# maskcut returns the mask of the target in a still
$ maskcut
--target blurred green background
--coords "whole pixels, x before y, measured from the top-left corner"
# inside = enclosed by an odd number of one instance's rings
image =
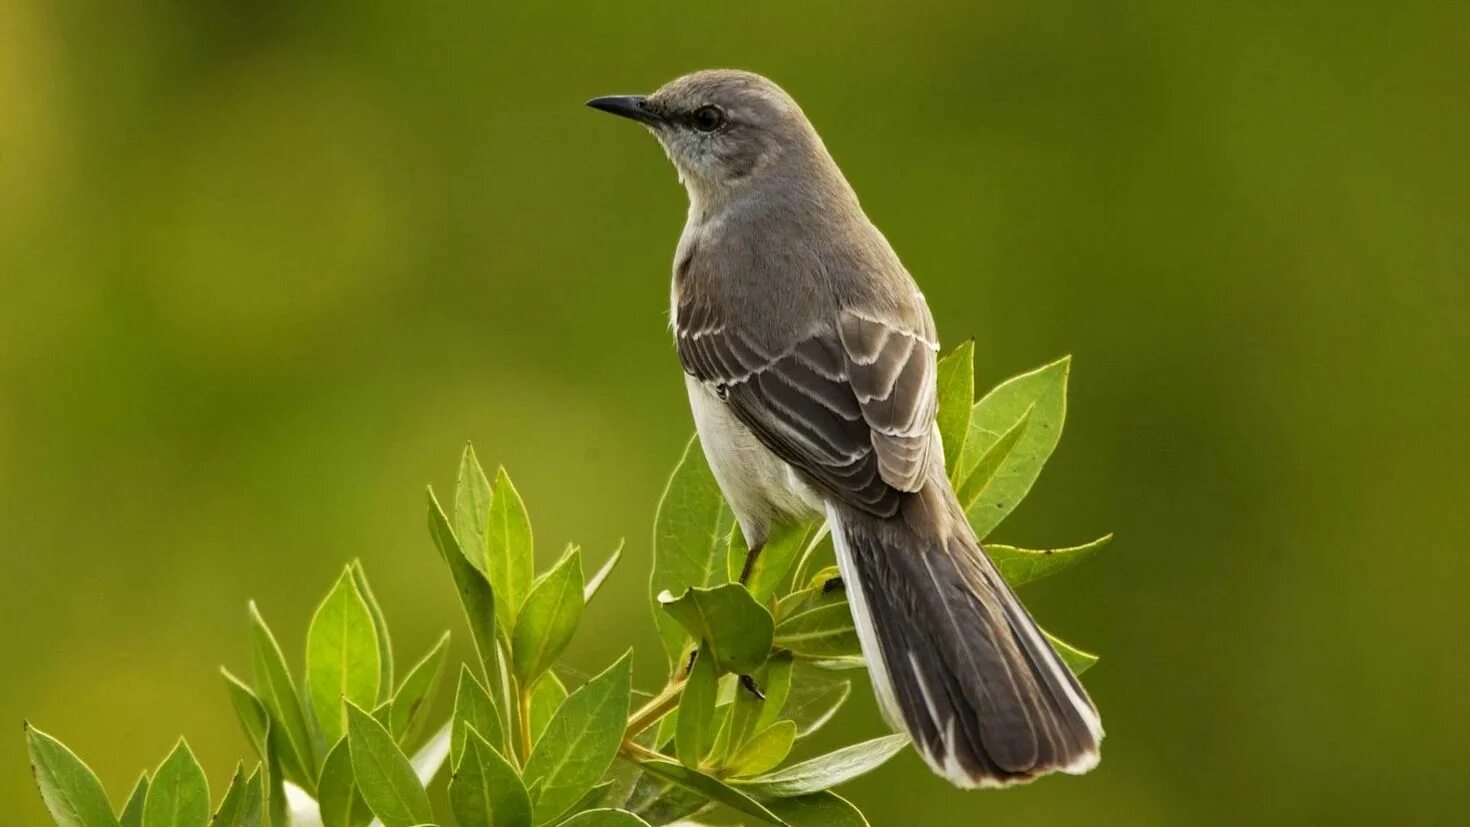
[[[662,668],[644,592],[655,500],[692,427],[666,324],[668,270],[686,205],[671,169],[646,133],[581,107],[594,94],[643,91],[697,67],[734,66],[766,72],[793,92],[929,297],[947,345],[976,337],[980,386],[1075,353],[1068,433],[1036,491],[996,537],[1031,544],[1067,544],[1113,530],[1119,537],[1095,562],[1032,589],[1026,597],[1046,626],[1104,656],[1086,679],[1109,730],[1099,771],[997,794],[953,791],[908,754],[845,791],[879,824],[1433,823],[1461,818],[1470,802],[1470,655],[1466,648],[1470,470],[1470,163],[1470,4],[1440,3],[911,2],[777,3],[228,2],[0,0],[0,722],[14,727],[0,752],[5,824],[43,824],[20,733],[23,716],[74,746],[117,796],[183,732],[217,781],[246,751],[214,667],[248,673],[245,602],[256,597],[297,664],[309,612],[348,558],[362,557],[395,629],[400,660],[416,658],[447,625],[465,645],[452,592],[423,528],[422,484],[450,485],[463,440],[511,469],[533,514],[543,563],[574,538],[597,560],[625,536],[629,553],[570,650],[572,664],[591,671],[634,644],[639,685],[652,689]],[[863,690],[825,742],[876,735],[882,724]]]

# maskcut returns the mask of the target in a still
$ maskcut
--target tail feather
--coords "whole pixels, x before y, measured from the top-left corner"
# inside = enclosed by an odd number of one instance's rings
[[[883,519],[832,504],[828,510],[839,563],[880,706],[891,725],[908,731],[925,759],[936,772],[962,787],[995,787],[1024,782],[1056,770],[1079,775],[1097,764],[1102,730],[1097,713],[1083,688],[1055,653],[1008,585],[981,550],[947,484],[936,479],[908,503],[899,518]]]

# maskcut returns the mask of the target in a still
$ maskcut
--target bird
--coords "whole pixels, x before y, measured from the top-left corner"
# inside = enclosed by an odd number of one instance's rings
[[[658,139],[688,194],[688,215],[675,251],[671,291],[671,323],[700,445],[750,550],[745,572],[778,523],[825,519],[833,537],[838,567],[880,710],[891,727],[905,731],[930,769],[962,789],[1006,787],[1057,771],[1081,775],[1098,764],[1103,731],[1096,707],[984,552],[947,477],[936,417],[937,330],[924,295],[865,210],[798,103],[773,81],[745,70],[713,69],[683,75],[649,94],[594,97],[587,106],[643,124]]]

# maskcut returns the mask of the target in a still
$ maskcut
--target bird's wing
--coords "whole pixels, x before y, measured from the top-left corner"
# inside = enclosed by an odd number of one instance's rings
[[[929,465],[936,408],[935,374],[936,348],[930,322],[921,330],[852,310],[843,310],[829,323],[792,336],[789,343],[773,349],[702,306],[680,305],[676,326],[677,348],[685,371],[710,387],[765,446],[826,492],[852,507],[886,518],[897,512],[901,493],[922,488]]]

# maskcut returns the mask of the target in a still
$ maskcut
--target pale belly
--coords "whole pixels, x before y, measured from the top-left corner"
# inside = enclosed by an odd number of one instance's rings
[[[733,510],[748,544],[755,546],[765,541],[771,524],[782,520],[818,518],[825,513],[821,498],[795,474],[789,465],[769,451],[714,393],[693,377],[685,375],[686,386],[695,423],[705,455],[716,480]]]

